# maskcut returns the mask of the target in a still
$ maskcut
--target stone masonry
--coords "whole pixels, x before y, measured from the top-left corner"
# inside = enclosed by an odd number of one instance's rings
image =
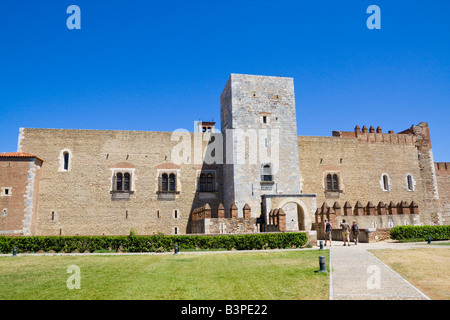
[[[224,233],[317,230],[316,214],[321,210],[341,211],[342,215],[335,215],[335,224],[345,216],[350,222],[354,217],[367,228],[375,227],[381,230],[403,224],[449,224],[449,163],[434,163],[428,123],[422,122],[398,133],[384,131],[379,127],[356,126],[353,131],[333,131],[330,137],[298,136],[293,78],[231,74],[220,97],[221,118],[220,133],[214,129],[215,122],[198,123],[198,132],[176,132],[46,129],[19,128],[18,152],[0,154],[0,235],[127,235],[132,229],[138,234],[184,234],[194,232]],[[389,216],[389,209],[400,204],[409,212]],[[199,207],[211,209],[211,217],[198,219]]]

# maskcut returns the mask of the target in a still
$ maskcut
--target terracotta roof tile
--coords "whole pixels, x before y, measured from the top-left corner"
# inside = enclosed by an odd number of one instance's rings
[[[157,169],[180,169],[180,166],[177,165],[172,163],[163,163],[158,165],[157,164]]]
[[[36,158],[41,160],[43,160],[38,157],[34,155],[24,152],[9,152],[5,153],[0,153],[0,158]]]
[[[110,168],[135,168],[135,166],[128,162],[121,162],[110,166]]]

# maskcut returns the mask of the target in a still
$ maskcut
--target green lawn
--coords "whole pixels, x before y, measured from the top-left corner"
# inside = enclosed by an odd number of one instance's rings
[[[201,300],[229,299],[242,300],[251,300],[266,299],[271,300],[310,299],[328,299],[329,283],[328,274],[313,272],[319,269],[318,256],[325,255],[327,267],[329,262],[329,251],[307,250],[301,251],[190,254],[168,255],[110,255],[70,256],[36,256],[0,257],[0,300],[13,299],[127,299],[180,300],[184,299]],[[75,265],[80,268],[81,278],[81,289],[68,289],[66,283],[70,275],[66,272],[69,265]]]

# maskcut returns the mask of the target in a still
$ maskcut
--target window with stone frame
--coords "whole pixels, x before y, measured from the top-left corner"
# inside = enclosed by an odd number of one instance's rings
[[[64,149],[60,151],[59,162],[59,166],[58,171],[61,172],[67,172],[71,171],[72,163],[72,152],[68,149]]]
[[[337,173],[331,174],[333,173],[330,173],[326,175],[326,191],[339,191],[339,177]]]
[[[114,172],[113,181],[113,191],[116,192],[131,192],[132,190],[132,172],[116,171]]]
[[[390,191],[391,189],[391,185],[389,176],[385,173],[383,174],[382,175],[381,182],[382,190],[385,191]]]
[[[199,177],[198,190],[200,192],[212,192],[216,191],[215,188],[215,173],[211,172],[204,172],[206,173],[201,173]]]
[[[269,164],[265,164],[262,166],[261,183],[273,183],[272,167],[270,163]]]
[[[160,175],[159,180],[159,191],[162,192],[177,192],[177,177],[176,173],[165,172]]]
[[[409,173],[406,177],[407,190],[410,191],[414,191],[414,183],[415,185],[414,181],[413,176],[410,174]]]
[[[111,187],[110,192],[111,196],[111,200],[130,200],[132,195],[135,191],[135,187],[134,182],[136,178],[135,175],[135,166],[128,162],[121,162],[110,166],[111,172]]]
[[[68,152],[64,152],[63,157],[64,157],[63,162],[64,162],[63,166],[63,170],[66,171],[68,171],[69,165],[69,154]]]
[[[4,196],[8,197],[12,196],[12,187],[2,187],[0,191],[0,196]]]

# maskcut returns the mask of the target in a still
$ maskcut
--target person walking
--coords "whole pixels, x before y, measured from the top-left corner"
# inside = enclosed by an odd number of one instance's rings
[[[347,242],[347,246],[350,246],[349,234],[350,228],[349,224],[347,223],[345,219],[343,219],[340,225],[340,226],[342,229],[342,235],[344,243],[344,247],[345,246]]]
[[[324,224],[325,242],[325,247],[327,244],[328,239],[330,243],[330,248],[332,244],[332,231],[331,233],[332,228],[331,224],[328,220],[327,218],[323,221],[325,222]]]
[[[352,230],[352,234],[355,245],[359,244],[358,243],[358,238],[360,231],[359,233],[359,228],[355,220],[354,222],[353,220],[351,230]]]

